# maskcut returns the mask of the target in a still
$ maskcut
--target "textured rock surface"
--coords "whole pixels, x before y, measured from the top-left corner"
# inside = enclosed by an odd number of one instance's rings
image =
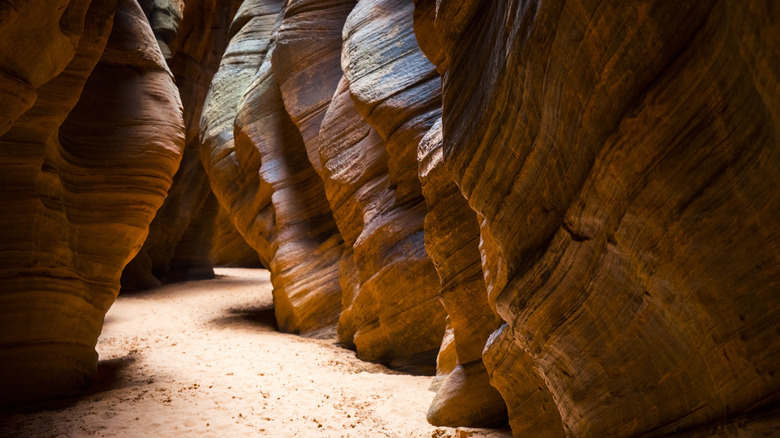
[[[435,266],[441,282],[441,298],[453,329],[453,338],[457,359],[456,369],[445,378],[428,413],[428,421],[435,425],[479,427],[484,426],[497,426],[507,423],[506,406],[498,391],[490,385],[486,369],[482,361],[482,354],[487,338],[501,325],[501,321],[489,306],[481,267],[479,244],[479,223],[475,213],[469,208],[466,200],[452,180],[451,176],[443,161],[441,123],[440,118],[422,140],[418,148],[419,175],[428,210],[425,220],[425,247]]]
[[[322,173],[318,150],[320,127],[326,111],[342,75],[341,66],[342,31],[346,18],[355,5],[355,0],[290,0],[284,11],[282,23],[276,36],[276,46],[273,53],[272,66],[273,73],[278,82],[285,109],[301,133],[310,161],[316,172]]]
[[[290,4],[290,15],[278,14],[281,4],[244,3],[234,23],[246,23],[231,41],[212,89],[204,118],[204,160],[219,202],[230,212],[238,229],[258,252],[262,261],[271,271],[274,288],[274,304],[277,321],[281,330],[311,335],[334,328],[340,311],[341,289],[337,272],[342,252],[342,241],[331,215],[320,178],[309,160],[300,132],[286,111],[271,63],[276,40],[295,29],[295,19],[306,18],[306,8],[292,9],[297,3]],[[312,111],[308,102],[301,101],[301,115]],[[240,101],[233,114],[224,108]],[[277,13],[279,19],[272,34]],[[294,82],[296,76],[289,72]]]
[[[146,15],[164,58],[169,62],[173,55],[169,46],[177,36],[184,12],[185,0],[137,0]],[[199,8],[201,2],[197,0],[188,2],[187,7],[191,9],[197,2]],[[209,29],[202,29],[207,32]]]
[[[237,230],[258,253],[261,260],[267,267],[270,260],[270,247],[266,234],[271,225],[257,216],[269,205],[271,193],[259,190],[260,184],[258,173],[260,165],[259,155],[251,149],[239,151],[235,148],[233,135],[234,121],[244,94],[266,56],[276,18],[281,10],[282,1],[264,1],[256,0],[244,2],[234,18],[229,31],[230,42],[222,58],[219,69],[215,75],[204,106],[201,122],[202,136],[201,157],[213,191],[220,204],[232,218]]]
[[[85,28],[86,16],[90,4],[90,0],[56,0],[44,7],[26,0],[9,0],[0,5],[0,109],[0,135],[5,134],[18,117],[32,107],[37,98],[37,89],[62,72],[75,55]]]
[[[661,434],[694,428],[771,403],[780,397],[778,328],[780,236],[776,215],[780,212],[778,124],[778,20],[774,4],[760,1],[676,4],[660,1],[632,4],[604,1],[597,5],[557,1],[515,3],[438,1],[436,26],[449,63],[444,78],[444,158],[472,208],[482,216],[483,262],[490,300],[509,325],[512,341],[529,353],[534,371],[546,382],[568,434],[579,436],[633,436],[645,433]]]
[[[386,144],[375,130],[361,118],[351,98],[347,79],[343,77],[322,124],[320,153],[326,192],[345,242],[345,250],[341,263],[344,310],[339,321],[339,339],[343,344],[355,346],[359,357],[366,360],[383,361],[393,366],[429,373],[433,373],[433,362],[443,328],[433,324],[434,332],[418,330],[409,322],[421,322],[425,316],[426,306],[417,306],[404,315],[403,299],[405,294],[413,305],[419,298],[415,295],[426,276],[420,276],[420,272],[426,273],[430,262],[426,255],[418,253],[422,237],[420,209],[408,209],[396,204],[388,173]],[[414,285],[411,289],[399,290],[391,279],[405,278],[405,284]],[[434,312],[426,316],[437,317],[442,314],[440,304],[434,300]],[[403,249],[418,257],[411,260],[404,259]],[[431,327],[430,321],[424,321],[417,329]]]
[[[359,115],[351,98],[347,79],[343,76],[331,101],[321,127],[320,136],[322,140],[318,148],[325,190],[333,215],[344,241],[344,251],[340,264],[340,279],[342,287],[342,311],[338,328],[339,340],[342,344],[354,347],[354,338],[358,323],[353,315],[352,305],[364,282],[375,274],[375,268],[356,264],[353,247],[360,237],[367,222],[372,221],[375,214],[382,212],[381,206],[382,194],[386,190],[387,168],[387,159],[384,141]]]
[[[508,326],[502,325],[488,340],[483,358],[484,364],[489,373],[491,384],[500,390],[508,410],[510,425],[514,436],[547,438],[567,436],[556,404],[544,381],[535,370],[530,355],[519,347],[513,340]]]
[[[210,253],[212,260],[213,266],[240,267],[263,267],[256,250],[248,245],[236,228],[231,217],[223,208],[219,207],[219,209],[216,220]]]
[[[200,159],[200,121],[202,108],[211,80],[217,69],[228,40],[228,30],[238,2],[222,2],[215,0],[194,0],[186,3],[181,23],[173,19],[176,5],[158,0],[145,9],[163,51],[168,51],[170,65],[183,103],[186,132],[186,146],[182,160],[167,198],[151,224],[148,237],[139,253],[128,265],[122,275],[122,292],[147,289],[169,281],[209,278],[214,277],[211,265],[211,237],[217,211],[216,206],[204,206],[211,191],[210,185]],[[153,25],[164,26],[165,32],[155,29]]]
[[[427,416],[435,425],[482,426],[508,420],[516,436],[691,436],[776,434],[780,397],[779,288],[780,268],[780,16],[771,1],[712,2],[537,0],[514,2],[463,0],[245,0],[188,0],[119,0],[57,0],[41,8],[33,2],[5,1],[0,7],[0,262],[0,405],[66,394],[80,388],[95,371],[95,344],[105,311],[118,293],[120,271],[150,237],[132,267],[137,283],[148,284],[210,273],[209,249],[221,260],[262,262],[272,272],[276,317],[282,330],[310,335],[330,334],[338,322],[339,343],[356,349],[360,358],[420,373],[433,373],[438,353],[437,394]],[[216,244],[209,243],[219,209]]]
[[[120,0],[116,7],[114,2],[94,1],[81,22],[68,24],[84,29],[75,54],[61,73],[37,90],[37,103],[19,118],[0,140],[2,191],[0,198],[4,237],[0,241],[1,272],[0,277],[0,403],[19,402],[70,393],[81,388],[96,371],[97,355],[94,348],[105,313],[118,293],[120,271],[140,247],[157,208],[162,204],[185,145],[180,99],[144,14],[134,1]],[[19,53],[22,58],[30,56],[29,49]],[[52,60],[61,54],[54,50]]]
[[[439,78],[434,68],[421,53],[413,34],[413,6],[410,2],[372,1],[358,2],[345,24],[342,66],[355,110],[374,130],[355,124],[343,123],[354,132],[342,136],[330,172],[346,180],[361,173],[340,157],[367,155],[377,164],[360,163],[368,173],[364,180],[369,186],[358,190],[363,216],[362,226],[356,222],[358,234],[353,244],[354,260],[359,272],[359,287],[350,308],[342,319],[342,338],[354,330],[353,341],[360,357],[419,372],[434,373],[435,359],[444,331],[444,313],[438,298],[438,278],[424,247],[423,222],[426,211],[417,176],[416,148],[420,140],[438,116],[440,109]],[[384,141],[385,157],[381,157],[376,142]],[[340,207],[330,194],[334,211]],[[342,111],[354,111],[342,103]],[[396,287],[402,277],[405,288]],[[321,134],[324,141],[332,136]],[[355,120],[354,116],[347,115],[347,120]],[[365,139],[355,135],[361,131]],[[329,116],[338,123],[338,117]],[[333,133],[340,128],[331,128]]]

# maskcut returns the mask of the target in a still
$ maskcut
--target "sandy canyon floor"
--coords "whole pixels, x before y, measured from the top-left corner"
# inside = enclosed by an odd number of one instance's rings
[[[433,378],[400,374],[382,366],[358,360],[352,351],[337,347],[331,339],[308,339],[275,331],[269,274],[265,270],[219,269],[215,280],[175,284],[138,294],[121,296],[109,311],[96,349],[100,355],[99,376],[87,396],[0,414],[0,436],[29,437],[73,437],[90,436],[163,437],[180,436],[219,437],[511,437],[508,430],[442,428],[429,425],[424,416],[434,395],[429,389]]]

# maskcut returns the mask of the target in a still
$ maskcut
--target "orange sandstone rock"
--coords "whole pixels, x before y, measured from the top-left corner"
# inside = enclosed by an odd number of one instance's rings
[[[376,162],[383,168],[372,170],[385,173],[364,189],[371,193],[370,202],[364,202],[363,227],[353,245],[353,257],[360,274],[360,285],[347,318],[341,319],[351,327],[342,333],[354,331],[353,341],[361,358],[388,363],[392,366],[433,374],[435,370],[435,356],[439,349],[445,326],[445,315],[438,299],[438,278],[424,247],[423,223],[426,210],[417,175],[416,146],[438,116],[440,101],[438,74],[417,46],[412,27],[413,4],[404,2],[372,1],[358,2],[345,24],[342,66],[355,109],[384,142],[386,157]],[[336,163],[334,170],[350,166]],[[357,147],[352,153],[359,152],[365,145]],[[402,280],[404,288],[397,287]]]
[[[69,24],[84,28],[76,50],[66,69],[37,90],[38,100],[0,139],[3,192],[0,199],[5,238],[0,239],[0,284],[0,404],[15,403],[65,395],[81,389],[96,372],[97,355],[94,348],[106,312],[118,293],[120,271],[140,247],[157,208],[162,204],[184,148],[184,132],[179,95],[142,11],[134,1],[120,0],[116,6],[114,2],[92,1],[83,21]],[[52,60],[61,54],[54,50]],[[21,56],[29,56],[30,47]]]
[[[614,1],[598,3],[553,1],[512,3],[437,1],[436,26],[448,64],[443,83],[444,159],[455,180],[482,221],[483,261],[489,298],[508,327],[506,336],[531,356],[530,365],[551,393],[567,434],[575,436],[632,436],[693,430],[768,406],[780,395],[780,344],[776,342],[780,245],[777,215],[780,210],[780,150],[777,137],[780,22],[770,1],[673,3],[658,1],[630,4]],[[518,434],[535,426],[518,423],[510,404],[510,421]],[[500,391],[511,380],[493,378]],[[497,357],[492,343],[484,357]]]
[[[418,150],[419,174],[428,210],[425,220],[425,244],[438,273],[441,284],[440,296],[448,315],[453,331],[453,339],[457,363],[453,371],[445,377],[428,413],[428,421],[435,425],[478,427],[500,426],[507,423],[506,405],[497,390],[490,384],[486,368],[482,361],[482,354],[486,341],[492,332],[501,325],[501,321],[489,306],[480,261],[479,238],[479,225],[476,214],[469,208],[465,198],[453,181],[443,162],[441,124],[439,119],[420,143]]]
[[[211,188],[200,158],[200,121],[203,103],[228,41],[228,33],[236,2],[219,2],[215,0],[194,0],[186,3],[180,22],[172,19],[177,6],[170,3],[151,2],[146,11],[160,46],[168,52],[168,61],[183,103],[186,134],[186,146],[182,160],[166,199],[150,226],[149,234],[140,251],[124,270],[122,277],[122,292],[146,289],[171,281],[213,278],[211,262],[211,238],[217,211],[217,205],[205,205]],[[162,30],[154,28],[155,22]]]
[[[342,240],[333,220],[320,178],[309,160],[302,136],[285,107],[272,65],[274,47],[281,38],[285,18],[298,17],[292,9],[289,17],[269,3],[244,4],[234,23],[244,26],[233,38],[211,91],[204,117],[205,162],[212,182],[212,187],[220,202],[233,216],[238,229],[255,249],[272,274],[275,312],[281,330],[315,336],[334,329],[341,307],[341,289],[338,272],[342,251]],[[271,25],[277,17],[279,12],[274,31]],[[309,111],[304,104],[301,111]],[[232,129],[235,122],[235,137]]]

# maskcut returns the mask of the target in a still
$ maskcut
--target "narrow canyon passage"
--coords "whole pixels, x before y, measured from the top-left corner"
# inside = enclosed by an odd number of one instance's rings
[[[190,436],[237,437],[241,436],[306,437],[511,437],[509,430],[436,428],[427,423],[424,415],[433,398],[432,377],[410,376],[356,358],[354,352],[336,346],[333,339],[310,339],[275,331],[269,274],[266,270],[218,269],[214,280],[174,284],[140,293],[120,296],[108,313],[97,347],[100,356],[99,375],[89,394],[78,399],[57,403],[36,412],[19,412],[0,418],[0,436],[34,437],[65,436]]]

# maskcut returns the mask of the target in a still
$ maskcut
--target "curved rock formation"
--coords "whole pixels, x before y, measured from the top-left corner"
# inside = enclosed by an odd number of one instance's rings
[[[435,425],[464,426],[498,426],[507,422],[507,407],[501,395],[489,382],[488,374],[482,359],[482,352],[489,335],[501,325],[502,321],[488,304],[480,257],[480,232],[478,219],[454,182],[443,160],[441,119],[438,119],[419,144],[418,149],[419,175],[428,209],[425,221],[426,249],[435,265],[442,287],[440,294],[451,324],[452,338],[443,342],[437,365],[437,375],[441,382],[427,416],[429,422]],[[435,27],[436,0],[415,0],[414,31],[422,52],[436,65],[437,72],[444,73],[447,65]],[[450,371],[442,370],[443,355],[455,355]]]
[[[122,292],[158,287],[164,282],[210,278],[214,276],[211,261],[211,238],[217,211],[216,206],[205,207],[205,203],[212,190],[200,159],[200,120],[205,97],[228,41],[228,31],[237,3],[212,0],[187,1],[181,22],[174,20],[178,6],[174,2],[147,1],[149,10],[145,9],[163,53],[168,52],[168,62],[175,78],[183,104],[186,133],[186,146],[182,160],[167,198],[150,226],[149,235],[138,255],[129,263],[122,275]]]
[[[168,61],[172,59],[173,53],[169,45],[172,43],[179,33],[179,28],[182,23],[182,18],[184,14],[185,4],[185,0],[137,0],[146,15],[164,58]],[[195,1],[190,1],[185,5],[190,10],[194,9],[197,0]],[[197,2],[198,9],[201,9],[201,2]],[[203,29],[204,33],[208,33],[209,29]],[[209,6],[214,7],[213,2]]]
[[[514,436],[546,438],[566,437],[567,435],[554,399],[544,380],[536,371],[530,355],[515,343],[508,327],[504,324],[490,336],[486,344],[485,352],[482,359],[489,373],[490,383],[499,390],[508,412],[509,422]]]
[[[218,207],[218,212],[214,228],[214,233],[210,252],[212,260],[214,266],[244,267],[249,268],[259,268],[263,266],[255,249],[248,245],[244,239],[236,229],[231,217],[223,208]]]
[[[44,7],[26,0],[9,0],[0,5],[0,106],[0,136],[8,131],[16,119],[33,106],[38,96],[37,89],[61,73],[72,60],[77,52],[88,21],[88,9],[91,5],[90,0],[56,0]],[[101,6],[111,10],[111,2],[107,2]]]
[[[437,393],[428,415],[433,424],[482,427],[508,420],[516,436],[648,436],[771,435],[776,432],[780,385],[780,293],[780,15],[770,0],[691,2],[405,0],[244,0],[142,0],[152,26],[135,0],[56,0],[45,6],[13,0],[0,3],[0,332],[0,406],[68,394],[83,386],[96,371],[95,344],[105,312],[117,294],[122,267],[147,243],[127,273],[148,284],[210,272],[209,249],[230,262],[246,257],[243,238],[273,275],[276,316],[282,331],[328,336],[337,326],[339,343],[356,349],[359,357],[414,372],[432,374],[438,351]],[[216,244],[209,244],[218,209],[224,209]],[[169,71],[157,42],[169,55]]]
[[[243,2],[230,27],[230,41],[222,58],[219,69],[214,77],[204,105],[201,121],[201,159],[209,178],[212,189],[220,204],[231,217],[241,235],[257,252],[264,265],[268,267],[270,260],[270,247],[266,232],[272,226],[267,219],[257,217],[270,203],[270,192],[260,191],[258,173],[260,166],[259,156],[250,149],[239,153],[235,147],[233,134],[235,118],[242,98],[266,56],[276,19],[282,8],[282,0],[269,1],[256,0]]]
[[[436,26],[448,64],[444,79],[444,159],[470,205],[482,217],[483,261],[490,300],[509,325],[509,337],[529,354],[534,371],[546,382],[568,434],[576,436],[632,436],[689,430],[769,404],[780,396],[778,321],[772,316],[780,304],[776,281],[780,264],[780,230],[774,217],[780,212],[777,83],[779,23],[769,1],[674,4],[657,0],[628,6],[615,0],[594,5],[558,1],[514,3],[437,1]]]
[[[301,133],[309,160],[317,173],[322,173],[318,149],[321,124],[336,88],[342,75],[341,66],[342,31],[346,18],[355,5],[355,0],[290,0],[283,14],[283,19],[276,37],[276,46],[273,54],[271,67],[278,82],[285,109]]]
[[[360,358],[388,363],[392,366],[432,374],[435,368],[435,359],[444,331],[445,315],[438,299],[439,284],[434,268],[424,248],[423,222],[426,211],[417,176],[417,144],[438,116],[440,110],[439,79],[434,68],[421,53],[413,33],[413,4],[401,1],[371,1],[358,2],[345,24],[342,66],[355,108],[385,143],[386,157],[381,165],[386,168],[387,176],[381,178],[371,190],[371,211],[364,210],[363,227],[353,246],[355,263],[360,273],[360,285],[347,317],[342,319],[344,334],[354,330],[354,341]],[[348,163],[334,163],[332,173],[341,173]],[[363,147],[374,147],[372,140],[350,152],[360,154]],[[402,277],[407,286],[399,290],[397,283]],[[357,138],[345,139],[355,145]],[[370,169],[384,173],[384,169]],[[358,130],[368,131],[355,125]]]
[[[385,145],[378,133],[360,117],[351,98],[347,79],[342,76],[321,125],[320,135],[321,141],[318,148],[325,190],[336,222],[344,241],[344,251],[340,264],[340,280],[342,288],[342,311],[338,326],[339,340],[341,344],[355,348],[354,340],[357,324],[352,314],[352,305],[364,281],[372,276],[376,271],[367,271],[365,266],[359,267],[355,262],[353,247],[363,231],[366,223],[372,221],[373,215],[382,211],[379,207],[387,177],[387,159]]]
[[[479,223],[476,216],[453,181],[443,162],[441,120],[439,119],[421,141],[418,149],[419,175],[428,210],[425,220],[425,246],[436,268],[441,284],[441,299],[448,314],[453,331],[453,339],[457,360],[455,368],[444,379],[428,413],[428,421],[435,425],[479,427],[501,426],[507,422],[506,405],[498,392],[489,382],[486,368],[482,361],[482,352],[489,335],[501,325],[501,321],[489,306],[480,261],[479,238]]]
[[[333,221],[320,179],[308,158],[301,134],[284,107],[280,90],[271,67],[273,49],[287,18],[293,22],[302,17],[291,8],[289,16],[281,13],[272,36],[270,27],[280,10],[280,3],[249,2],[244,4],[234,24],[244,25],[231,42],[213,87],[204,117],[205,164],[220,204],[230,212],[238,229],[258,252],[263,262],[271,271],[274,288],[274,303],[278,326],[284,331],[314,335],[334,328],[339,315],[341,292],[338,275],[338,264],[342,251],[342,241]],[[305,115],[313,109],[301,100],[301,114]],[[235,112],[224,107],[236,104],[240,100]],[[235,140],[232,129],[235,118]],[[295,23],[285,26],[295,29]]]
[[[3,260],[0,287],[0,404],[15,403],[67,394],[82,388],[96,371],[97,355],[94,348],[106,312],[119,291],[119,277],[123,267],[140,247],[157,208],[161,205],[180,160],[184,142],[181,101],[141,8],[134,1],[120,0],[115,8],[114,2],[92,1],[84,20],[79,46],[67,68],[39,89],[36,104],[19,118],[0,140],[3,191],[0,198],[5,237],[0,240],[0,256]]]

